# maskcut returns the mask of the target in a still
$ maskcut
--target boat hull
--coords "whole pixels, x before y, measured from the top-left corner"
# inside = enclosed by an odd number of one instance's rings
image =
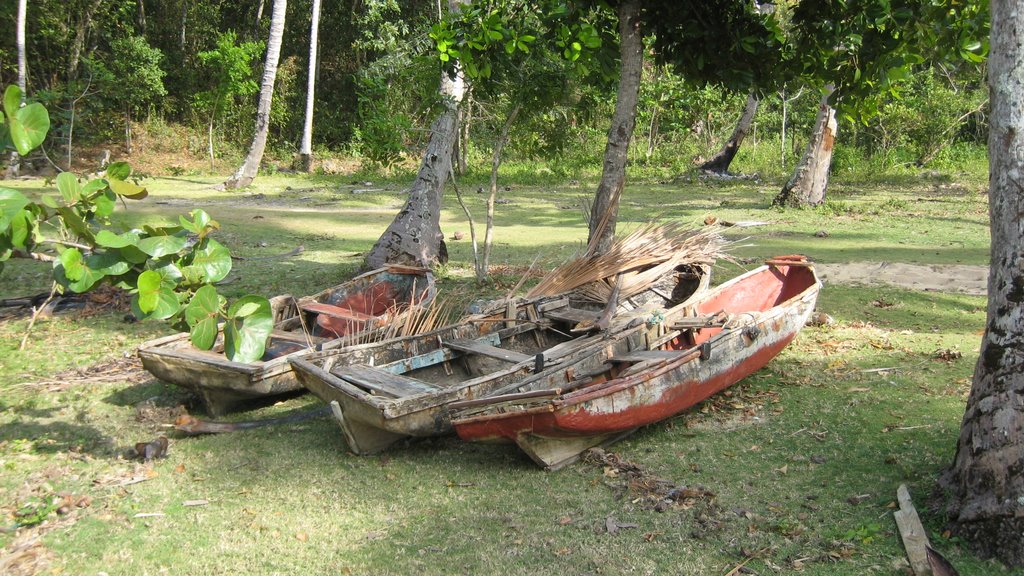
[[[207,412],[213,415],[224,414],[247,402],[289,393],[306,391],[295,376],[289,359],[314,353],[315,348],[330,349],[363,339],[372,339],[379,325],[374,320],[383,318],[385,309],[397,311],[387,319],[399,322],[412,306],[426,306],[435,296],[433,278],[428,270],[408,268],[385,268],[361,275],[348,282],[297,300],[289,295],[274,297],[271,301],[275,324],[264,359],[249,364],[229,360],[222,354],[223,338],[219,336],[213,350],[205,351],[194,348],[186,332],[148,341],[140,346],[137,353],[145,369],[160,380],[192,391],[199,395]],[[317,315],[302,311],[304,303],[321,302],[347,303],[356,301],[363,293],[384,293],[378,286],[388,285],[389,301],[379,297],[375,302],[357,302],[352,305],[366,306],[368,319],[358,324],[335,326],[333,332],[318,331]],[[337,338],[337,332],[343,332],[350,327],[351,332]]]
[[[806,288],[787,298],[787,284],[781,281],[762,295],[756,294],[756,277],[710,295],[702,305],[705,314],[721,305],[729,304],[723,294],[731,293],[736,301],[786,299],[779,304],[751,315],[751,321],[739,321],[734,327],[717,328],[697,345],[673,351],[667,343],[660,358],[649,360],[617,375],[611,372],[603,382],[540,402],[497,403],[490,409],[468,411],[453,418],[458,435],[468,441],[514,441],[541,466],[554,469],[571,461],[581,452],[644,426],[676,415],[754,373],[778,355],[795,337],[813,311],[818,291],[818,283],[810,268],[802,266],[778,266],[755,273],[806,275],[799,284]]]

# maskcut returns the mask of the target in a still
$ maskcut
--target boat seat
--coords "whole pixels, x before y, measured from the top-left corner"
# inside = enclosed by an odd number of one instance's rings
[[[331,373],[348,382],[366,390],[395,398],[399,398],[439,390],[440,387],[432,383],[385,371],[369,366],[356,364],[334,368]]]
[[[668,327],[673,330],[681,330],[722,327],[729,321],[729,315],[722,312],[712,315],[676,318]]]
[[[478,340],[452,340],[444,343],[451,349],[486,356],[513,363],[519,363],[532,360],[534,356],[500,348]]]

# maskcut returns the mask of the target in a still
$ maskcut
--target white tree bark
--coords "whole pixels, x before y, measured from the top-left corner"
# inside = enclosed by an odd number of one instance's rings
[[[827,102],[835,87],[829,85],[822,97],[813,132],[804,153],[791,178],[775,198],[773,204],[780,206],[801,206],[806,205],[815,206],[824,203],[826,196],[829,174],[837,130],[837,123],[835,119],[835,111]]]
[[[285,22],[287,0],[274,0],[266,60],[262,79],[253,140],[246,157],[239,169],[223,184],[226,189],[233,189],[249,185],[256,178],[265,149],[269,129],[271,106]]]
[[[1012,566],[1024,566],[1024,380],[1024,254],[1020,251],[1024,240],[1024,98],[1024,8],[1018,0],[993,0],[990,5],[992,22],[988,69],[991,108],[989,141],[990,183],[989,197],[991,238],[987,322],[953,464],[940,481],[941,490],[951,497],[947,508],[954,532],[968,540],[975,551],[984,557],[993,556]]]
[[[305,118],[302,139],[300,147],[300,159],[301,169],[306,172],[310,171],[312,163],[312,138],[316,71],[318,48],[318,33],[320,9],[320,0],[312,0],[312,12],[307,87]]]
[[[16,23],[16,46],[18,67],[17,76],[17,84],[21,92],[21,105],[25,105],[25,101],[27,86],[27,61],[26,52],[25,29],[27,6],[27,0],[18,0]],[[16,151],[12,151],[9,155],[7,177],[14,177],[18,176],[21,167],[20,156]]]

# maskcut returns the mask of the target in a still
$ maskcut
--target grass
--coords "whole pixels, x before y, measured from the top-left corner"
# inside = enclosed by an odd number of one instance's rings
[[[639,431],[609,450],[647,470],[637,479],[608,464],[580,463],[555,473],[541,472],[514,447],[466,444],[449,437],[411,443],[377,456],[357,457],[347,453],[339,431],[328,419],[231,435],[188,438],[173,436],[168,457],[145,465],[124,458],[129,446],[152,439],[190,398],[180,390],[147,378],[133,379],[122,364],[140,342],[169,331],[158,323],[125,323],[121,313],[58,316],[39,321],[24,351],[17,350],[28,321],[22,317],[0,322],[0,525],[34,524],[0,533],[0,543],[19,571],[78,574],[238,573],[371,574],[726,574],[749,557],[746,567],[760,574],[901,574],[905,562],[890,511],[898,484],[908,483],[935,546],[965,574],[1009,574],[997,564],[974,557],[957,540],[943,535],[943,518],[923,505],[940,470],[951,461],[985,315],[985,298],[880,287],[827,286],[818,306],[837,320],[832,326],[809,328],[767,368],[685,414]],[[932,178],[899,173],[887,178],[836,179],[825,208],[779,211],[768,208],[779,182],[633,182],[619,214],[623,231],[652,217],[698,223],[709,214],[725,220],[762,220],[771,225],[729,232],[739,243],[736,256],[752,260],[795,251],[831,263],[859,260],[944,264],[988,264],[985,182],[975,177]],[[257,258],[305,246],[301,256],[280,260],[239,260],[226,287],[234,296],[248,292],[308,294],[350,276],[401,202],[406,181],[376,178],[371,186],[338,177],[264,177],[244,194],[217,192],[210,177],[163,178],[147,182],[153,197],[117,215],[124,224],[159,221],[201,206],[223,224],[218,236],[238,257]],[[498,207],[494,263],[501,272],[484,289],[473,285],[469,239],[448,242],[451,262],[439,270],[442,290],[462,300],[504,294],[537,256],[540,269],[549,269],[578,249],[587,232],[578,205],[595,187],[587,178],[516,185],[498,195],[511,202]],[[0,278],[0,298],[46,290],[46,268],[33,263],[13,262]],[[654,477],[705,491],[656,511],[648,485]],[[318,405],[307,395],[238,416],[247,420]],[[442,222],[446,234],[469,229],[457,204],[449,198]],[[477,218],[481,218],[483,198],[471,177],[460,185]],[[77,372],[100,363],[109,366],[107,379]],[[739,271],[731,264],[716,271],[718,281]]]

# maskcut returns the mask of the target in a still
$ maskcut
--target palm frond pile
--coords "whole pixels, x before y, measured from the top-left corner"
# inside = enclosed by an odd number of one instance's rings
[[[598,302],[607,301],[615,285],[617,275],[622,274],[619,299],[623,300],[641,291],[659,278],[684,265],[711,265],[718,259],[728,259],[726,249],[729,244],[721,235],[719,226],[706,226],[691,229],[679,223],[646,224],[624,238],[617,238],[606,254],[579,257],[560,266],[547,275],[528,293],[528,297],[550,296],[574,290],[582,297]]]

